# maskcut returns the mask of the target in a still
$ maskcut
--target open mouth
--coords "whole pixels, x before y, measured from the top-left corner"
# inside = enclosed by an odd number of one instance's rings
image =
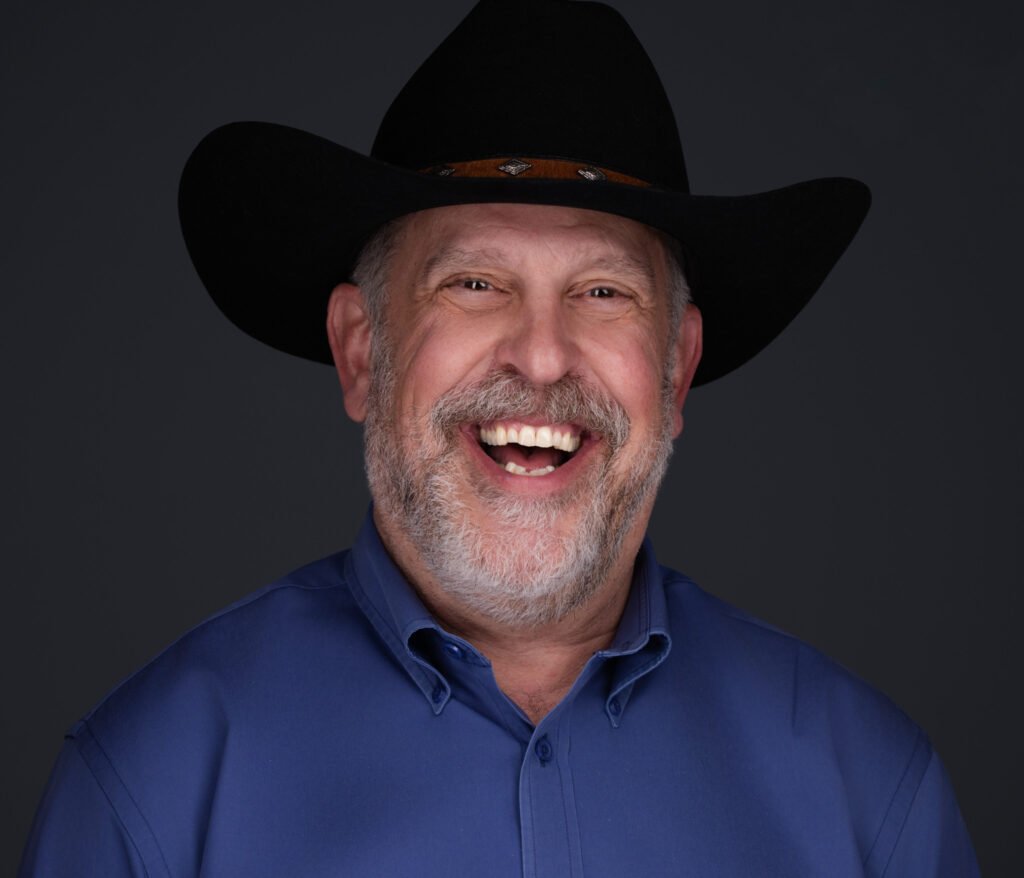
[[[583,429],[571,424],[527,424],[517,421],[497,421],[480,424],[477,429],[478,442],[486,454],[508,473],[521,476],[542,477],[550,474],[570,460],[577,452],[585,437]]]

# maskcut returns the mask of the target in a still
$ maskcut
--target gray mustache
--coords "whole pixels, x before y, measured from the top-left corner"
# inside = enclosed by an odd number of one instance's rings
[[[493,372],[477,382],[450,390],[437,400],[431,411],[431,422],[434,429],[446,435],[468,422],[485,422],[537,415],[553,423],[574,423],[591,432],[600,433],[613,451],[624,445],[630,430],[630,420],[623,407],[606,394],[574,375],[567,375],[550,385],[535,386],[514,369],[504,369]]]

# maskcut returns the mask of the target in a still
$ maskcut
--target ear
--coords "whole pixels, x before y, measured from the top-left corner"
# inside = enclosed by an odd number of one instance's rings
[[[698,308],[691,303],[687,305],[681,320],[675,342],[676,349],[672,379],[674,408],[673,438],[678,437],[683,429],[682,409],[702,354],[702,317]]]
[[[344,282],[333,289],[329,302],[327,317],[327,332],[336,369],[343,392],[345,411],[355,422],[362,422],[366,416],[370,377],[371,326],[363,295],[359,287]]]

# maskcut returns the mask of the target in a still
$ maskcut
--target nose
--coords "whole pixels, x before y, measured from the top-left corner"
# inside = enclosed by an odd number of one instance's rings
[[[511,366],[534,384],[540,386],[554,383],[575,369],[579,362],[581,351],[574,335],[569,317],[563,309],[560,297],[555,301],[544,303],[524,302],[497,350],[498,366]]]

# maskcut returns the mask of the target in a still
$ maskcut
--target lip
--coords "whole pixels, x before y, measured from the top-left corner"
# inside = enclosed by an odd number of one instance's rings
[[[487,479],[505,491],[522,496],[544,497],[564,491],[574,481],[579,471],[604,442],[600,436],[582,431],[580,446],[570,459],[545,476],[531,477],[509,473],[494,461],[483,449],[478,442],[479,424],[467,424],[460,428],[461,439],[468,447],[468,457]],[[515,418],[520,422],[541,424],[545,421],[527,418]]]

